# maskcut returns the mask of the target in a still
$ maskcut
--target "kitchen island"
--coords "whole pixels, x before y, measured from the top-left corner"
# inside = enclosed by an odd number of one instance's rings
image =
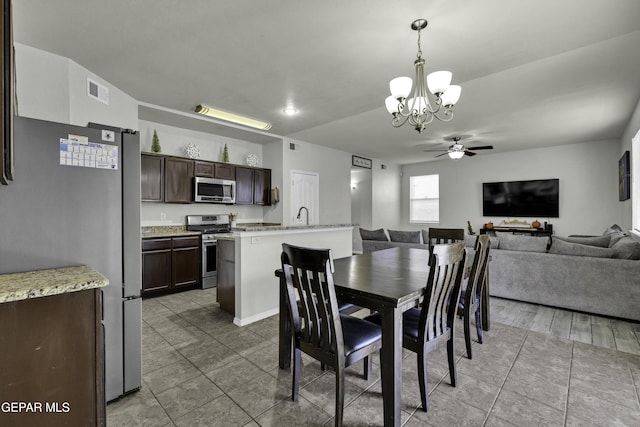
[[[219,278],[218,292],[233,292],[235,299],[231,305],[235,307],[234,314],[234,323],[239,326],[244,326],[275,314],[279,313],[279,288],[278,281],[274,276],[274,271],[281,266],[280,257],[283,243],[316,248],[331,248],[335,259],[352,255],[352,224],[293,226],[250,224],[238,224],[229,236],[218,236],[218,241],[225,240],[233,244],[233,257],[225,257],[226,262],[219,267],[228,271],[218,271]],[[234,284],[233,288],[227,287],[219,279],[231,272],[227,269],[233,269],[233,278],[226,285]]]
[[[51,425],[104,425],[105,396],[104,391],[104,353],[102,327],[102,307],[101,288],[109,284],[108,279],[89,266],[78,266],[0,275],[0,366],[0,401],[4,405],[0,415],[0,426]]]

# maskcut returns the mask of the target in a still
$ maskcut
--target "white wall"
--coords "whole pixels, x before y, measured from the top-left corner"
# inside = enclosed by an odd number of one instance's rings
[[[637,134],[640,129],[640,99],[620,141],[620,148],[618,154],[619,159],[625,151],[632,151],[632,138]],[[620,225],[623,229],[628,230],[632,229],[632,213],[633,191],[632,187],[631,199],[619,203],[620,211]],[[636,171],[640,170],[640,165],[634,165],[632,161],[632,175]]]
[[[320,182],[319,197],[320,210],[319,215],[319,224],[329,225],[334,224],[351,224],[351,205],[350,180],[351,154],[343,151],[299,141],[284,138],[283,155],[283,183],[281,195],[283,214],[283,224],[290,226],[292,222],[288,214],[290,210],[290,196],[291,183],[289,178],[291,170],[314,172],[318,173]],[[296,150],[290,150],[289,143],[296,143]]]
[[[16,43],[16,90],[18,102],[17,115],[22,116],[82,126],[86,126],[89,121],[123,128],[138,129],[137,101],[95,74],[67,58],[24,45]],[[87,76],[109,89],[109,105],[88,97],[87,92]]]
[[[200,150],[200,160],[221,161],[224,145],[227,145],[230,163],[237,164],[245,164],[246,156],[251,153],[256,154],[260,160],[260,167],[273,168],[275,165],[268,164],[263,157],[263,145],[207,133],[199,132],[152,122],[139,120],[141,147],[142,152],[150,152],[154,129],[157,133],[163,154],[186,157],[185,148],[189,142],[196,144]],[[141,208],[141,226],[162,225],[184,225],[186,215],[221,214],[238,213],[238,222],[263,222],[263,206],[234,206],[211,204],[178,204],[143,202]]]
[[[373,185],[372,174],[372,170],[366,169],[355,169],[351,171],[351,223],[359,225],[353,228],[353,235],[352,239],[354,252],[362,252],[362,243],[359,233],[359,228],[367,229],[371,229],[372,219],[372,211],[373,202],[372,191]]]
[[[458,161],[446,160],[403,166],[402,187],[402,229],[415,230],[432,226],[466,228],[466,223],[469,219],[475,231],[490,220],[496,225],[506,218],[490,218],[482,216],[482,182],[560,178],[560,218],[537,218],[541,222],[548,221],[553,224],[555,234],[563,235],[576,234],[600,234],[611,224],[621,222],[617,190],[618,162],[618,141],[610,140],[493,154],[483,154],[472,158],[466,157]],[[434,174],[440,174],[440,224],[410,225],[408,216],[409,194],[409,177],[413,175]],[[536,218],[517,218],[531,222]]]

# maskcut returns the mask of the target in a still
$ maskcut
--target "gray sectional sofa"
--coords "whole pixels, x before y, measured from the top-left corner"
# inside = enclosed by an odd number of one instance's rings
[[[489,265],[490,295],[510,299],[625,319],[640,322],[640,240],[613,226],[601,236],[558,238],[537,237],[498,232],[492,238],[491,261]],[[429,249],[424,243],[410,243],[381,240],[382,236],[378,234],[379,240],[363,240],[363,251],[367,252],[392,247],[405,246]],[[472,246],[476,236],[467,236],[467,246]]]

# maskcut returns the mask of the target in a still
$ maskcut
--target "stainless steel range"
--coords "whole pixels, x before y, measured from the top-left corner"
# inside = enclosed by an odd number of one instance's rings
[[[202,288],[205,289],[217,286],[217,272],[216,268],[217,260],[217,235],[231,232],[229,215],[225,214],[220,215],[190,215],[186,217],[188,231],[198,231],[202,232]]]

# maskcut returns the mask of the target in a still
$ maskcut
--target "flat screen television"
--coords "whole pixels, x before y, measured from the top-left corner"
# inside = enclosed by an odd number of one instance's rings
[[[498,182],[483,183],[483,216],[526,217],[559,217],[559,179]]]

